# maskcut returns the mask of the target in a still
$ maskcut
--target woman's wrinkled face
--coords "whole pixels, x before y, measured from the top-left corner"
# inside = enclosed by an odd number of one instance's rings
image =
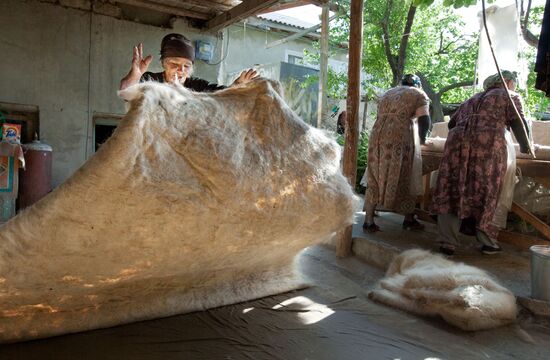
[[[193,62],[187,58],[179,57],[168,57],[162,60],[162,65],[164,69],[164,73],[165,81],[172,83],[178,82],[182,83],[191,75],[193,68]]]
[[[516,82],[513,80],[508,80],[506,81],[508,89],[512,91],[515,91],[516,89]]]

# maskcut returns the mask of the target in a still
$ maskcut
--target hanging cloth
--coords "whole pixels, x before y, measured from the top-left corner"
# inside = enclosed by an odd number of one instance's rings
[[[540,35],[538,45],[538,49],[535,67],[535,72],[537,72],[537,76],[535,86],[535,88],[545,92],[547,97],[550,97],[550,5],[550,0],[547,0],[546,3]]]

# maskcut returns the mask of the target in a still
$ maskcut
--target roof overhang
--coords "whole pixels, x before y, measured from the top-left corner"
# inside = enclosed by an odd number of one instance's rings
[[[133,7],[179,17],[191,19],[194,26],[200,28],[205,31],[216,32],[234,23],[254,15],[310,4],[321,5],[329,0],[101,0],[115,6],[120,5],[128,5]]]

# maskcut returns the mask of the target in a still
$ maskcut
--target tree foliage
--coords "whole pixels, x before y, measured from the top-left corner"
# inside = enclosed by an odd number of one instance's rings
[[[370,99],[380,94],[386,89],[396,84],[396,77],[406,73],[416,73],[421,75],[426,90],[432,101],[435,120],[442,120],[441,103],[460,103],[473,94],[472,84],[474,80],[478,46],[478,36],[464,34],[464,24],[453,8],[474,5],[476,0],[445,0],[441,1],[427,0],[370,0],[364,2],[364,21],[362,67],[366,76],[363,82],[363,89]],[[330,49],[336,49],[349,38],[349,1],[340,1],[340,17],[332,23],[330,29]],[[329,96],[341,98],[346,97],[347,74],[329,71]],[[526,98],[529,109],[542,108],[548,105],[542,93],[530,91]],[[530,28],[540,28],[542,9],[533,7],[529,19]],[[419,5],[413,13],[412,26],[407,32],[407,22],[410,18],[412,5]],[[319,56],[314,52],[307,55],[309,62],[314,62]],[[534,49],[524,55],[534,60]],[[532,90],[534,76],[531,72],[529,86]],[[397,71],[395,65],[401,61],[403,68]],[[405,35],[408,40],[403,49]]]
[[[478,0],[444,0],[443,5],[447,7],[451,7],[451,6],[457,9],[458,8],[471,6],[476,4]],[[435,0],[414,0],[413,2],[414,6],[429,6],[433,4]],[[489,3],[494,1],[492,0],[488,0]]]
[[[448,8],[440,4],[411,10],[411,0],[372,0],[365,2],[362,67],[367,76],[363,85],[369,99],[395,85],[404,73],[422,73],[433,95],[431,100],[438,104],[444,95],[451,101],[462,101],[468,94],[460,89],[452,91],[450,96],[440,90],[454,89],[453,84],[469,80],[473,83],[478,38],[462,35],[462,20]],[[347,41],[349,34],[349,17],[344,15],[331,25],[330,43],[334,45]],[[336,82],[335,74],[329,74],[329,87],[338,86],[339,92],[328,90],[333,94],[339,93],[345,97],[345,86],[338,85],[338,81],[345,81],[348,77],[341,74]],[[350,12],[345,1],[341,6],[342,15]]]
[[[528,60],[529,72],[526,89],[520,90],[525,102],[526,108],[531,114],[537,118],[541,118],[543,112],[548,111],[550,104],[550,99],[546,97],[544,92],[535,89],[534,86],[536,78],[536,74],[534,71],[536,56],[536,48],[532,47],[529,47],[524,50],[523,57]],[[531,9],[531,13],[529,19],[529,26],[534,29],[533,35],[538,38],[540,31],[544,10],[544,6],[539,6]]]

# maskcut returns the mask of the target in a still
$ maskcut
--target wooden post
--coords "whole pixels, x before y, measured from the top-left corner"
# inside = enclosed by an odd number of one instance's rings
[[[329,6],[328,2],[325,2],[322,7],[321,24],[320,54],[320,62],[319,85],[319,91],[317,115],[317,127],[321,128],[326,111],[327,103],[327,95],[326,97],[327,89],[328,62],[329,18]]]
[[[360,100],[360,79],[361,65],[363,22],[363,0],[351,0],[350,13],[351,17],[350,22],[349,55],[348,74],[347,113],[347,119],[345,127],[345,137],[343,165],[343,173],[349,179],[351,186],[355,185],[356,177],[358,137],[359,110]],[[336,245],[336,255],[339,257],[346,257],[351,254],[352,242],[352,227],[351,225],[341,232]]]
[[[424,193],[422,197],[422,210],[428,211],[429,206],[431,202],[431,186],[430,188],[431,182],[431,172],[428,173],[423,175],[424,189]]]

